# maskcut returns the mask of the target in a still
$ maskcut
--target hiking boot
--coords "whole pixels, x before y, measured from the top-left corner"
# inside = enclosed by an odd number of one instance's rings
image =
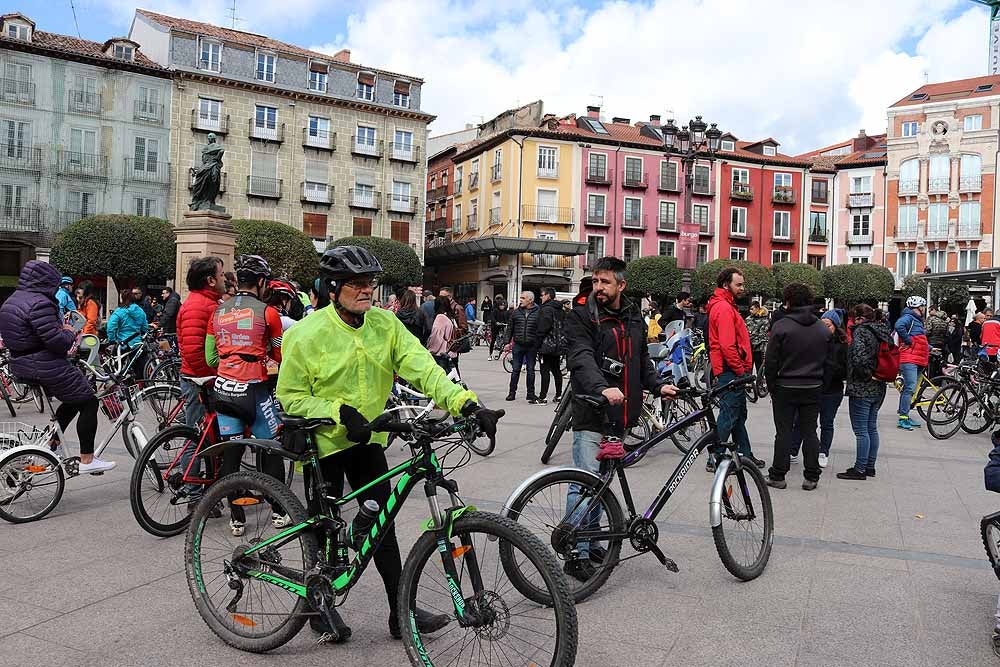
[[[816,489],[818,484],[818,480],[804,480],[802,484],[802,489],[806,491],[811,491]]]
[[[907,417],[899,416],[897,424],[897,428],[909,431],[912,431],[913,427],[911,426]]]
[[[450,623],[451,619],[447,614],[436,614],[417,608],[414,613],[414,618],[419,632],[423,635],[434,633],[444,628]],[[402,635],[396,613],[391,612],[388,622],[390,634],[395,639],[401,639]]]
[[[778,489],[783,489],[787,488],[787,484],[786,480],[782,479],[780,480],[771,478],[769,475],[766,480],[766,486]]]
[[[860,481],[867,479],[865,472],[859,471],[855,467],[851,467],[844,472],[835,474],[838,479]]]
[[[586,583],[595,575],[597,571],[593,564],[589,560],[589,555],[587,561],[579,558],[568,560],[565,564],[563,569],[564,573],[582,583]]]

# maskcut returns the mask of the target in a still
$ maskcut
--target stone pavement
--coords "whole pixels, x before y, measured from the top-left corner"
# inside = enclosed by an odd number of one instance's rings
[[[946,442],[935,441],[921,429],[911,433],[896,431],[893,415],[896,393],[891,390],[880,424],[883,435],[877,479],[849,483],[833,477],[853,461],[854,446],[845,404],[838,419],[832,459],[815,493],[799,489],[800,466],[793,465],[788,490],[771,490],[775,508],[775,543],[769,566],[759,579],[744,584],[729,576],[717,557],[708,527],[707,498],[711,477],[696,465],[660,517],[661,548],[680,565],[680,574],[669,573],[650,555],[620,566],[599,593],[578,608],[580,628],[579,665],[677,665],[918,666],[999,664],[988,645],[999,582],[987,565],[978,530],[979,517],[1000,507],[1000,498],[983,490],[983,468],[989,437],[961,434]],[[405,665],[402,647],[390,639],[386,626],[387,608],[378,573],[367,573],[347,600],[345,615],[355,632],[348,646],[314,646],[308,629],[280,650],[264,656],[240,653],[223,644],[207,629],[194,609],[183,574],[183,536],[162,541],[143,532],[133,520],[128,499],[128,456],[118,442],[111,451],[121,468],[101,478],[73,479],[59,507],[45,521],[24,525],[0,524],[0,666],[43,665]],[[507,407],[496,452],[456,472],[466,501],[494,511],[520,481],[541,467],[538,459],[552,406],[529,406],[522,400],[503,404],[508,376],[479,349],[462,359],[463,374],[488,403]],[[628,473],[638,503],[649,502],[679,459],[677,451],[664,446]],[[770,460],[773,435],[769,401],[751,407],[750,433],[758,456]],[[421,498],[414,496],[401,514],[397,529],[404,552],[418,535],[418,521],[427,515]],[[551,461],[566,466],[571,460],[568,436]],[[395,447],[389,458],[403,459]]]

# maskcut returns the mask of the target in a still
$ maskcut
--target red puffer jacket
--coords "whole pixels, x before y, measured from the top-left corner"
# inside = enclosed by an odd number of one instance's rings
[[[177,336],[182,364],[181,373],[190,377],[207,377],[216,375],[216,370],[207,364],[205,357],[205,342],[208,323],[214,314],[219,302],[219,295],[211,289],[193,290],[181,306],[177,316]]]
[[[709,353],[712,366],[713,375],[717,376],[727,369],[732,371],[738,376],[752,371],[753,364],[750,337],[746,324],[736,308],[733,295],[725,288],[717,288],[707,304],[708,318],[708,331]]]

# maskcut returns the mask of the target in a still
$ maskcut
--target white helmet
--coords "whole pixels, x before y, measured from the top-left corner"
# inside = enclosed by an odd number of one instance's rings
[[[912,309],[917,308],[921,308],[926,306],[926,299],[922,297],[918,296],[910,296],[906,301],[906,306]]]

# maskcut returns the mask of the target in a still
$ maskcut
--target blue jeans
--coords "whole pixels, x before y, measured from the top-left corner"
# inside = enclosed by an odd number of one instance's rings
[[[868,469],[874,469],[879,447],[879,437],[877,429],[877,418],[884,396],[879,398],[865,398],[849,397],[849,412],[852,426],[856,439],[856,457],[855,468],[862,472]]]
[[[527,396],[528,400],[536,398],[535,389],[535,368],[536,352],[535,348],[514,343],[512,349],[512,369],[509,387],[509,395],[515,395],[522,366],[526,366],[527,376],[526,382],[527,386]]]
[[[748,415],[747,407],[746,392],[733,390],[721,394],[719,415],[717,421],[717,429],[720,442],[727,442],[732,436],[732,440],[737,446],[737,451],[743,455],[752,455],[751,445],[746,426],[746,422]],[[736,373],[726,369],[718,378],[718,385],[722,386],[737,379]]]
[[[597,474],[600,470],[600,463],[596,457],[600,450],[600,443],[603,437],[600,432],[578,430],[573,432],[572,454],[575,467]],[[571,517],[566,517],[566,521],[575,522],[579,519],[579,512],[587,505],[587,500],[581,500],[580,487],[571,483],[567,496],[567,512],[569,512],[581,502],[581,507],[577,509],[578,513]],[[591,510],[588,517],[579,523],[579,528],[586,530],[596,529],[600,526],[601,508],[599,504]],[[585,559],[589,558],[591,543],[581,541],[577,545],[580,558]]]
[[[182,376],[180,380],[180,388],[184,405],[185,425],[197,429],[205,415],[205,407],[200,398],[200,386]],[[174,470],[193,476],[199,474],[201,470],[200,458],[188,469],[195,451],[195,446],[187,446],[182,453]],[[199,496],[204,487],[194,483],[187,485],[188,492]]]
[[[820,413],[820,453],[828,456],[831,448],[834,434],[834,420],[844,397],[842,393],[835,394],[825,394],[821,396]],[[798,456],[802,439],[797,417],[792,430],[792,442],[790,450],[790,456]]]
[[[903,381],[903,388],[900,394],[898,413],[899,416],[908,416],[910,411],[911,404],[913,396],[917,383],[920,367],[915,364],[907,363],[905,364],[900,364],[900,371]]]

